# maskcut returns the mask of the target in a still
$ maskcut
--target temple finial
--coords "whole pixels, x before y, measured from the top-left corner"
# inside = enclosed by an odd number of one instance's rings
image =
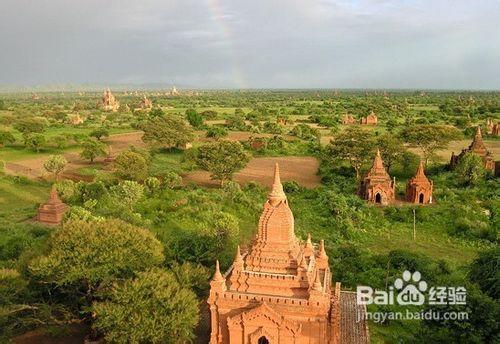
[[[326,259],[327,257],[326,250],[325,252],[324,240],[321,240],[320,243],[320,247],[319,254],[318,258]]]
[[[312,289],[316,291],[322,291],[322,285],[320,280],[319,269],[317,269],[316,272],[315,281],[314,279],[313,287]]]
[[[240,247],[238,244],[237,248],[237,252],[236,254],[234,263],[236,264],[240,264],[243,263],[243,259],[241,253]]]
[[[213,279],[213,281],[223,281],[224,279],[220,271],[219,261],[217,260],[216,259],[216,264],[215,271]]]
[[[280,177],[279,166],[277,162],[275,165],[274,180],[271,191],[268,198],[271,204],[275,205],[282,201],[286,200],[286,196],[283,190],[283,186],[281,183]]]

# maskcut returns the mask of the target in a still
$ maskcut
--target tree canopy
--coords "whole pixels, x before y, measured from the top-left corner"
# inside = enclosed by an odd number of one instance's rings
[[[126,281],[122,284],[115,283],[108,301],[94,303],[92,309],[95,315],[94,327],[103,332],[106,341],[114,343],[180,343],[189,341],[193,339],[193,331],[199,320],[198,302],[195,293],[180,284],[172,273],[157,268],[148,271],[139,273],[135,279]]]

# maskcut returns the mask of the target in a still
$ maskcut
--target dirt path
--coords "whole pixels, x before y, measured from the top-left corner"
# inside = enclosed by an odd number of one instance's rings
[[[7,162],[5,166],[5,173],[13,175],[21,175],[30,178],[36,178],[43,177],[46,173],[43,168],[43,165],[47,158],[46,156],[42,156],[38,157],[12,162]],[[110,146],[114,155],[126,149],[133,145],[137,147],[143,147],[144,145],[141,139],[143,133],[139,132],[131,132],[133,133],[128,133],[112,135],[102,142]],[[87,161],[82,159],[77,152],[71,152],[63,154],[68,162],[65,172],[66,174],[73,175],[75,171],[81,168],[93,166]],[[104,156],[95,160],[97,162],[103,162]]]
[[[253,181],[269,187],[272,184],[274,167],[275,163],[278,162],[280,167],[280,172],[282,181],[295,181],[305,187],[312,188],[320,185],[320,178],[317,174],[319,163],[314,157],[302,157],[291,156],[287,157],[271,157],[253,158],[243,170],[235,174],[234,179],[237,183],[244,184]],[[183,176],[185,183],[193,182],[200,185],[207,186],[217,186],[219,182],[210,179],[210,173],[203,171],[195,171]]]

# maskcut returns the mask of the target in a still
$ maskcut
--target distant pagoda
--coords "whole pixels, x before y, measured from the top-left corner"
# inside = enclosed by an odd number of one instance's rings
[[[460,160],[464,155],[468,153],[472,153],[480,156],[483,161],[485,169],[492,171],[494,171],[495,167],[495,162],[492,154],[486,147],[483,141],[481,130],[480,126],[478,126],[473,140],[469,147],[461,150],[460,154],[456,155],[452,151],[452,155],[450,161],[450,166],[452,169],[458,164]]]
[[[109,88],[104,91],[104,92],[102,100],[102,107],[104,111],[111,111],[116,112],[119,108],[120,107],[119,103],[111,92]]]

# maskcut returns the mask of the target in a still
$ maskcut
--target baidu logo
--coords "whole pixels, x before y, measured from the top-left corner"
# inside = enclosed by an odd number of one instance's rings
[[[407,270],[403,272],[402,278],[395,279],[394,286],[397,290],[400,290],[397,296],[397,303],[401,305],[423,305],[425,302],[425,295],[423,294],[427,289],[427,284],[425,281],[421,280],[421,276],[420,272],[416,271],[412,274]]]
[[[401,277],[396,279],[393,285],[386,290],[377,290],[367,286],[358,286],[356,293],[358,305],[392,305],[396,304],[406,306],[422,306],[427,303],[429,305],[466,305],[466,289],[463,287],[455,287],[433,286],[429,288],[428,283],[422,279],[422,274],[418,271],[412,272],[405,270]],[[468,319],[468,314],[466,311],[462,312],[437,312],[432,309],[424,310],[416,312],[412,308],[406,309],[406,312],[396,311],[383,312],[379,311],[371,312],[367,312],[365,307],[365,311],[358,311],[358,321],[361,319],[370,319],[376,322],[382,322],[388,320],[442,319],[461,320]]]

